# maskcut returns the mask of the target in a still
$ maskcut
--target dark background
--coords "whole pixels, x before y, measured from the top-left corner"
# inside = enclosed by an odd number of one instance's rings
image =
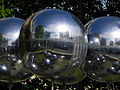
[[[38,11],[45,9],[52,8],[57,9],[61,9],[70,12],[76,16],[81,20],[83,24],[86,24],[88,21],[93,19],[97,17],[104,16],[116,16],[120,17],[120,0],[0,0],[0,18],[11,17],[18,17],[23,19],[27,19],[29,16]],[[50,82],[39,78],[40,77],[36,77],[36,78],[31,80],[29,79],[26,81],[18,83],[15,83],[13,87],[13,90],[50,90],[51,84]],[[107,90],[107,84],[105,83],[97,82],[87,77],[85,79],[78,83],[74,85],[67,86],[67,89],[70,90]],[[4,90],[8,89],[9,84],[8,83],[0,82],[0,90],[3,88],[4,88]],[[116,89],[116,90],[118,89],[119,90],[120,88],[120,82],[115,82],[117,83],[113,83]],[[58,90],[62,88],[62,86],[55,85],[56,90],[58,89]],[[112,85],[111,88],[112,89],[113,89]]]

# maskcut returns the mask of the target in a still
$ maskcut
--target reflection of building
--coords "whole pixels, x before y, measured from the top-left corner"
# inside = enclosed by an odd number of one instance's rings
[[[107,40],[104,38],[103,37],[100,41],[100,45],[106,46],[107,44]]]
[[[69,32],[68,31],[66,32],[60,32],[60,38],[69,38]]]
[[[110,42],[109,44],[110,41],[106,40],[106,46],[110,46]]]
[[[13,53],[17,52],[18,47],[16,46],[7,46],[7,52],[9,52]]]
[[[120,46],[120,38],[115,38],[115,45],[116,45]]]
[[[98,37],[94,35],[88,35],[88,37],[89,45],[96,46],[100,46],[100,42],[99,37]]]
[[[0,47],[0,53],[6,53],[4,52],[11,53],[16,53],[18,48],[17,46],[7,46],[5,47]]]
[[[114,41],[110,41],[110,46],[113,46],[114,45]]]
[[[45,31],[45,38],[50,38],[50,32]]]
[[[69,38],[69,32],[58,32],[60,33],[56,32],[51,32],[45,31],[45,38]]]
[[[49,48],[53,49],[60,50],[63,50],[72,51],[74,46],[74,43],[72,42],[67,41],[59,39],[55,40],[57,39],[53,40],[51,40],[47,41],[47,48],[51,49]]]
[[[110,41],[104,38],[102,38],[100,42],[101,45],[104,46],[114,46],[115,45],[114,41]]]
[[[111,41],[106,39],[107,38],[101,38],[100,43],[101,45],[106,46],[111,46],[118,45],[116,46],[120,45],[120,39],[119,38],[115,38],[115,41]]]
[[[3,40],[2,45],[3,47],[8,46],[8,40],[4,39]]]
[[[59,38],[60,37],[58,32],[50,32],[50,38]]]

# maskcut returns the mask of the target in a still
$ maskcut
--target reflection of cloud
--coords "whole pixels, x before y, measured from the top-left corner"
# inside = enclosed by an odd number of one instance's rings
[[[11,45],[13,41],[14,42],[19,36],[19,32],[10,32],[3,34],[3,37],[8,40],[8,45]]]
[[[119,28],[116,26],[109,28],[110,29],[108,33],[107,31],[102,34],[100,34],[101,39],[102,38],[106,38],[106,39],[111,41],[115,41],[115,39],[120,39],[120,28]]]
[[[77,37],[82,36],[81,30],[82,31],[79,26],[76,25],[76,26],[63,23],[64,24],[60,23],[62,24],[50,24],[46,26],[48,27],[44,27],[45,32],[52,32],[50,34],[51,38],[59,38],[60,36],[60,32],[66,33],[67,31],[69,33],[69,37]]]
[[[120,22],[119,20],[117,27],[120,28]]]

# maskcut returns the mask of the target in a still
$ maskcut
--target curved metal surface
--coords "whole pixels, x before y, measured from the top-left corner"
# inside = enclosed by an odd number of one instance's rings
[[[41,76],[45,78],[52,79],[56,79],[54,80],[60,79],[64,79],[75,73],[78,68],[83,64],[85,56],[86,56],[87,48],[87,36],[85,32],[85,29],[83,25],[78,18],[71,14],[65,11],[61,10],[49,9],[45,9],[45,10],[38,12],[29,17],[24,24],[21,30],[19,43],[21,48],[20,47],[21,52],[21,56],[23,56],[23,58],[27,58],[25,60],[26,67],[28,67],[33,73]]]
[[[106,17],[102,17],[96,18],[90,21],[85,25],[87,29],[88,35],[88,53],[86,59],[87,60],[84,68],[88,75],[90,77],[98,81],[105,82],[113,82],[120,81],[120,19],[119,17],[107,16]]]
[[[26,79],[32,75],[26,68],[24,68],[23,64],[23,60],[20,58],[19,49],[18,41],[20,30],[24,22],[24,20],[19,18],[16,18],[10,17],[8,18],[0,19],[0,81],[7,82],[18,82]]]

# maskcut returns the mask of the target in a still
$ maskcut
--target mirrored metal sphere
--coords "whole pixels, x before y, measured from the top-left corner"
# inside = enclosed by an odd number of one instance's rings
[[[26,58],[25,61],[26,66],[35,74],[39,75],[45,78],[54,79],[58,78],[57,79],[62,78],[62,80],[65,78],[70,76],[74,74],[79,67],[83,64],[87,49],[87,37],[85,31],[85,29],[83,25],[78,18],[71,14],[65,11],[61,10],[50,9],[46,9],[46,10],[41,11],[34,14],[27,19],[23,26],[21,30],[19,41],[21,53],[21,56],[23,56],[23,58]]]
[[[120,18],[118,17],[108,16],[104,16],[106,17],[102,17],[96,18],[88,22],[86,25],[87,30],[88,34],[88,53],[86,59],[87,60],[84,68],[88,75],[89,76],[94,79],[99,81],[106,82],[113,82],[120,81]]]
[[[19,18],[16,18],[10,17],[8,18],[0,19],[0,81],[7,82],[18,82],[22,80],[24,80],[31,76],[32,74],[28,72],[28,70],[23,67],[23,61],[20,57],[19,51],[18,40],[19,35],[20,31],[21,28],[24,22],[24,20]]]

